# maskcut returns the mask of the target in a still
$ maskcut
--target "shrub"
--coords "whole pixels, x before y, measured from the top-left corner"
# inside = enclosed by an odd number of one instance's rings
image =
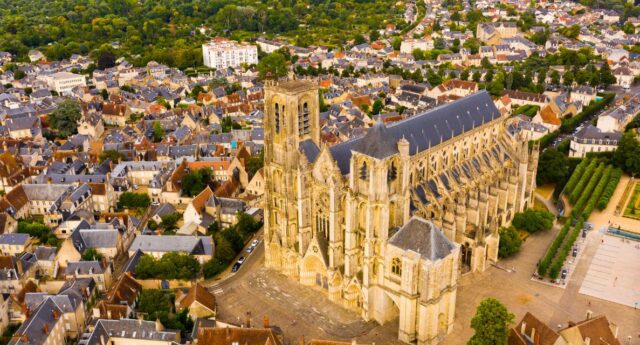
[[[522,241],[518,232],[514,227],[510,227],[506,228],[502,228],[499,232],[500,236],[499,249],[499,254],[498,252],[500,258],[505,258],[517,253],[520,249]]]
[[[515,215],[512,221],[512,224],[515,228],[522,229],[530,233],[534,233],[542,230],[546,230],[550,229],[553,225],[554,217],[550,212],[543,210],[526,209],[524,212],[515,214]]]
[[[614,192],[618,184],[622,174],[622,170],[616,167],[612,172],[607,184],[599,198],[597,204],[598,209],[603,210],[607,207],[608,203]]]
[[[581,194],[571,213],[577,218],[584,210],[584,208],[597,184],[598,184],[602,176],[604,169],[604,164],[600,164],[591,176],[589,176],[588,182]]]
[[[549,277],[552,279],[556,279],[558,276],[563,266],[565,261],[571,250],[583,227],[584,219],[580,218],[577,222],[571,233],[562,247],[562,249],[556,257],[549,271]]]
[[[591,196],[590,196],[582,214],[583,217],[588,218],[599,199],[604,189],[608,183],[610,179],[611,174],[613,170],[613,165],[608,165],[604,171]]]
[[[545,254],[545,255],[538,266],[538,274],[542,276],[546,274],[549,267],[552,261],[565,238],[569,230],[570,226],[570,222],[568,220],[563,226],[558,234]]]
[[[149,255],[142,256],[136,265],[135,272],[136,277],[142,279],[181,279],[185,280],[195,278],[200,270],[200,264],[193,256],[185,254],[171,252],[163,255],[161,259],[157,260]]]
[[[572,204],[575,204],[578,200],[580,196],[581,196],[593,173],[597,167],[597,160],[592,160],[587,167],[585,171],[580,178],[580,179],[576,186],[572,191],[569,199]]]
[[[144,193],[125,192],[121,194],[118,203],[119,207],[145,209],[149,207],[151,203],[151,201],[148,195]]]
[[[572,191],[575,186],[576,186],[583,174],[589,164],[589,159],[583,159],[578,165],[573,173],[570,178],[565,187],[565,194],[569,195]]]

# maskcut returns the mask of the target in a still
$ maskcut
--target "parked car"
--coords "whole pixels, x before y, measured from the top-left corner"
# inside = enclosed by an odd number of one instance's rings
[[[152,207],[156,207],[160,206],[160,203],[156,201],[152,202],[151,205]]]
[[[568,270],[567,269],[563,269],[561,273],[561,279],[566,279],[568,272]]]
[[[240,264],[236,262],[233,266],[231,272],[235,273],[236,272],[237,272],[241,265],[242,264]]]
[[[251,253],[254,249],[255,247],[252,245],[251,245],[246,249],[246,253]]]
[[[256,247],[259,243],[260,242],[256,239],[254,239],[251,244],[251,246]]]
[[[241,265],[245,262],[246,258],[244,256],[240,257],[237,261],[237,264]]]
[[[573,248],[572,255],[573,257],[577,257],[578,251],[578,249],[577,248]]]

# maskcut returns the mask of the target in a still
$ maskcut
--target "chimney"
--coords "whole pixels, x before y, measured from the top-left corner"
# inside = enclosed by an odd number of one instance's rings
[[[538,334],[536,334],[536,336],[534,340],[534,345],[539,345],[540,343],[540,335]]]
[[[49,326],[46,322],[43,327],[43,332],[44,334],[48,334],[49,332]]]
[[[526,322],[522,321],[521,326],[521,334],[525,334],[526,328]]]
[[[47,177],[47,184],[51,184],[52,182],[52,178],[51,177]]]
[[[357,342],[355,336],[353,339],[352,337],[352,341],[351,344],[353,345],[357,345]]]
[[[305,338],[303,334],[300,339],[300,345],[305,345]]]
[[[593,312],[591,310],[587,310],[586,315],[586,320],[590,320],[593,316]]]
[[[264,316],[263,321],[263,327],[267,329],[270,328],[269,319],[269,317],[268,316]]]
[[[590,339],[589,337],[585,337],[584,341],[584,345],[590,345]]]
[[[53,317],[55,321],[56,320],[59,318],[59,314],[57,310],[54,309],[52,313],[53,313]]]
[[[245,327],[247,328],[251,328],[251,312],[246,312],[245,319]]]
[[[107,310],[107,319],[111,319],[112,318],[112,314],[111,310]]]

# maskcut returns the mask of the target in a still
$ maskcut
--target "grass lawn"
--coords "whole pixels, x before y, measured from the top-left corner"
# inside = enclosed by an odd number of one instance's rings
[[[624,216],[632,218],[640,218],[640,184],[636,183],[633,189],[632,195],[624,209]]]
[[[536,193],[537,193],[541,196],[547,200],[551,200],[555,188],[555,184],[545,184],[547,185],[538,186],[536,189]]]

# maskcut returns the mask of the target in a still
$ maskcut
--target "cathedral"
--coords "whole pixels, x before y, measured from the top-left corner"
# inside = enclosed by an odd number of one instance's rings
[[[499,112],[488,93],[482,91],[390,125],[378,121],[362,136],[328,147],[320,141],[319,87],[305,80],[283,81],[268,81],[265,87],[265,264],[305,285],[324,291],[329,299],[361,314],[364,319],[383,323],[399,318],[399,340],[420,344],[436,344],[452,330],[455,310],[457,281],[459,275],[469,272],[483,271],[498,258],[499,228],[510,224],[513,215],[532,204],[539,147],[529,147],[527,141],[510,135],[505,124],[507,117]]]

